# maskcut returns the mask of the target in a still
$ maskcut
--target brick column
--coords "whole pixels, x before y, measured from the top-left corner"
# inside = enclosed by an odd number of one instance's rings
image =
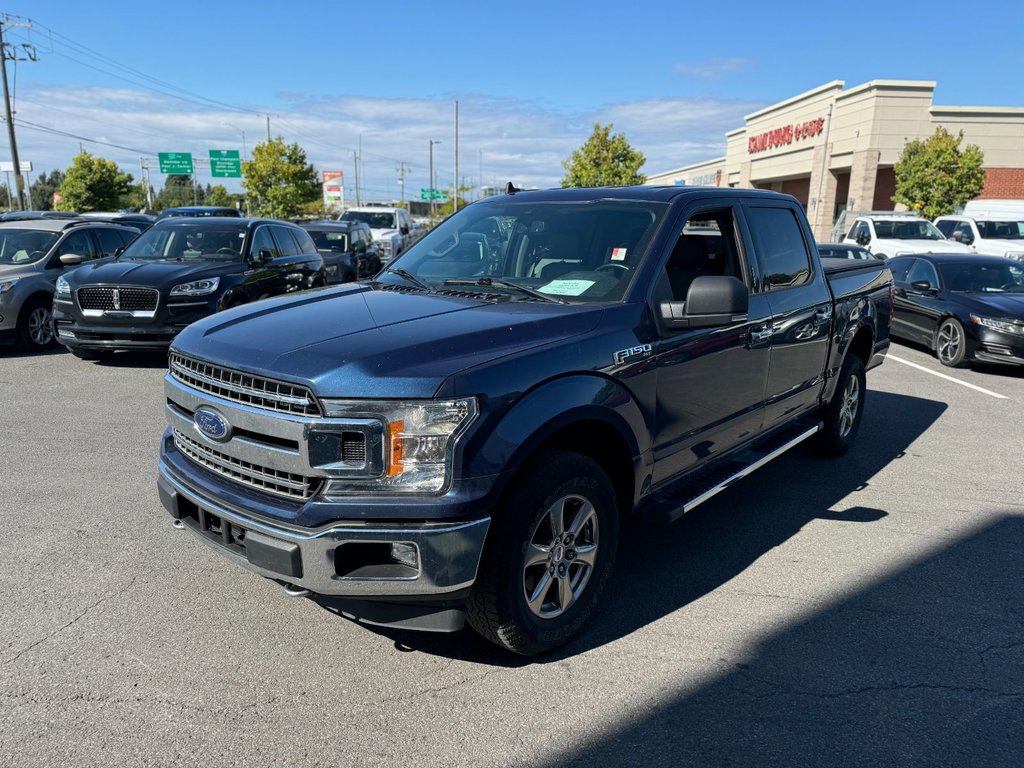
[[[879,151],[870,149],[854,152],[852,159],[850,175],[849,193],[847,207],[851,212],[872,210],[873,205],[879,157]]]
[[[837,183],[836,177],[827,166],[827,157],[831,156],[832,144],[816,146],[813,154],[811,175],[809,185],[809,197],[808,216],[815,239],[819,242],[828,242],[830,238],[836,201]]]

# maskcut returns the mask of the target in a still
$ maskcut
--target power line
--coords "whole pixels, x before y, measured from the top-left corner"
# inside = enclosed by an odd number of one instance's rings
[[[157,153],[151,151],[104,141],[83,136],[27,121],[17,117],[13,122],[18,126],[46,133],[75,139],[81,141],[130,151],[134,153],[148,155],[156,155]]]

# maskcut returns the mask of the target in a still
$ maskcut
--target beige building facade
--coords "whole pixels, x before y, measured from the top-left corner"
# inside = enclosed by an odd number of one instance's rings
[[[726,156],[649,176],[646,184],[716,186],[771,189],[795,196],[805,207],[817,239],[828,240],[835,219],[845,210],[894,210],[895,181],[893,166],[908,141],[928,139],[939,125],[954,133],[964,131],[964,144],[977,144],[985,155],[986,185],[979,197],[1024,199],[1024,108],[944,107],[932,105],[935,82],[876,80],[847,90],[838,79],[746,116],[745,125],[726,134]]]

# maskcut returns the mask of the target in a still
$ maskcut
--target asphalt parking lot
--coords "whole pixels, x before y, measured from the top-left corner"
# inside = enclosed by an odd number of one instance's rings
[[[1020,766],[1024,740],[1024,370],[948,370],[923,350],[896,344],[886,365],[870,373],[867,409],[856,448],[844,459],[823,461],[797,449],[669,527],[640,522],[625,529],[615,577],[589,630],[558,654],[532,661],[510,658],[466,630],[456,635],[399,635],[359,626],[307,599],[287,598],[277,586],[237,568],[192,537],[172,529],[156,495],[156,449],[163,427],[162,356],[88,364],[60,351],[31,357],[0,350],[0,515],[6,526],[0,541],[0,766],[594,765],[779,766],[809,765]]]

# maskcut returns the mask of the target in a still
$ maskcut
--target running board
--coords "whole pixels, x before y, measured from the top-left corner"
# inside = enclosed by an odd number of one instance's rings
[[[672,486],[656,494],[655,506],[660,517],[672,522],[800,443],[812,437],[823,428],[822,422],[802,420],[792,426],[774,434],[753,446],[723,460],[700,472],[694,477]]]

